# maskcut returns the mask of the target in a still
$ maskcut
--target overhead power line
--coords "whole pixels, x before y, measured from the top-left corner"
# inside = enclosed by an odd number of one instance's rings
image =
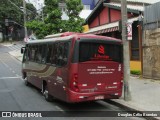
[[[14,3],[12,1],[8,0],[9,2],[22,12],[23,12],[21,8]],[[36,14],[34,12],[28,9],[25,9],[28,11],[34,14]]]
[[[20,7],[15,4],[15,3],[10,0],[8,0],[11,4],[21,11],[20,13],[24,15],[24,9],[22,6]],[[42,17],[42,18],[44,22],[43,13],[41,14],[43,15],[39,15],[30,10],[25,8],[26,11],[31,13],[35,15],[37,17]],[[27,1],[31,2],[29,0]],[[23,8],[23,10],[21,9]],[[36,9],[36,11],[37,11],[37,10]]]
[[[14,3],[12,1],[8,0],[9,2],[22,12],[23,12],[20,7],[19,7]]]

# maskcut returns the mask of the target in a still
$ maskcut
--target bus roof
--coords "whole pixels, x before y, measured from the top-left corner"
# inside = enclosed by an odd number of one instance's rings
[[[50,38],[54,38],[67,36],[74,34],[77,34],[74,32],[65,32],[63,33],[53,34],[45,36],[45,39]]]
[[[59,41],[63,41],[68,40],[74,37],[72,36],[67,36],[65,37],[61,37],[53,38],[43,39],[39,39],[27,42],[27,44],[41,43],[49,42],[53,42],[58,40]]]
[[[75,37],[75,38],[79,38],[86,39],[84,38],[89,39],[98,39],[111,41],[122,42],[122,40],[110,37],[102,36],[91,34],[77,33],[69,32],[67,32],[63,34],[58,34],[62,36],[58,37],[60,36],[51,38],[51,34],[47,39],[40,39],[27,42],[27,44],[42,43],[49,42],[53,42],[58,40],[59,41],[63,41],[71,39]]]

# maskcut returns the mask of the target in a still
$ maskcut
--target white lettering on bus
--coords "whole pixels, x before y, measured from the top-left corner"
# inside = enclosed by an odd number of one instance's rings
[[[88,69],[86,70],[90,73],[88,74],[111,74],[116,71],[114,70],[116,69],[106,69],[105,65],[104,67],[102,66],[100,67],[99,65],[98,69]],[[101,69],[100,70],[100,68],[101,68]]]
[[[97,68],[101,69],[105,69],[107,67],[105,66],[98,66]]]

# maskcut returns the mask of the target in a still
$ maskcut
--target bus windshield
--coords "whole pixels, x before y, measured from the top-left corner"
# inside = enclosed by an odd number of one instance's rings
[[[104,43],[97,42],[99,43],[91,42],[80,42],[79,47],[79,62],[94,61],[94,60],[101,61],[109,61],[120,62],[121,64],[122,60],[122,45],[120,44],[116,44],[106,43],[102,42]]]

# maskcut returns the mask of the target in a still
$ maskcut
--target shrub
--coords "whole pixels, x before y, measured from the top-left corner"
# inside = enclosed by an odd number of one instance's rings
[[[141,71],[139,70],[131,70],[131,74],[136,75],[141,75]]]

